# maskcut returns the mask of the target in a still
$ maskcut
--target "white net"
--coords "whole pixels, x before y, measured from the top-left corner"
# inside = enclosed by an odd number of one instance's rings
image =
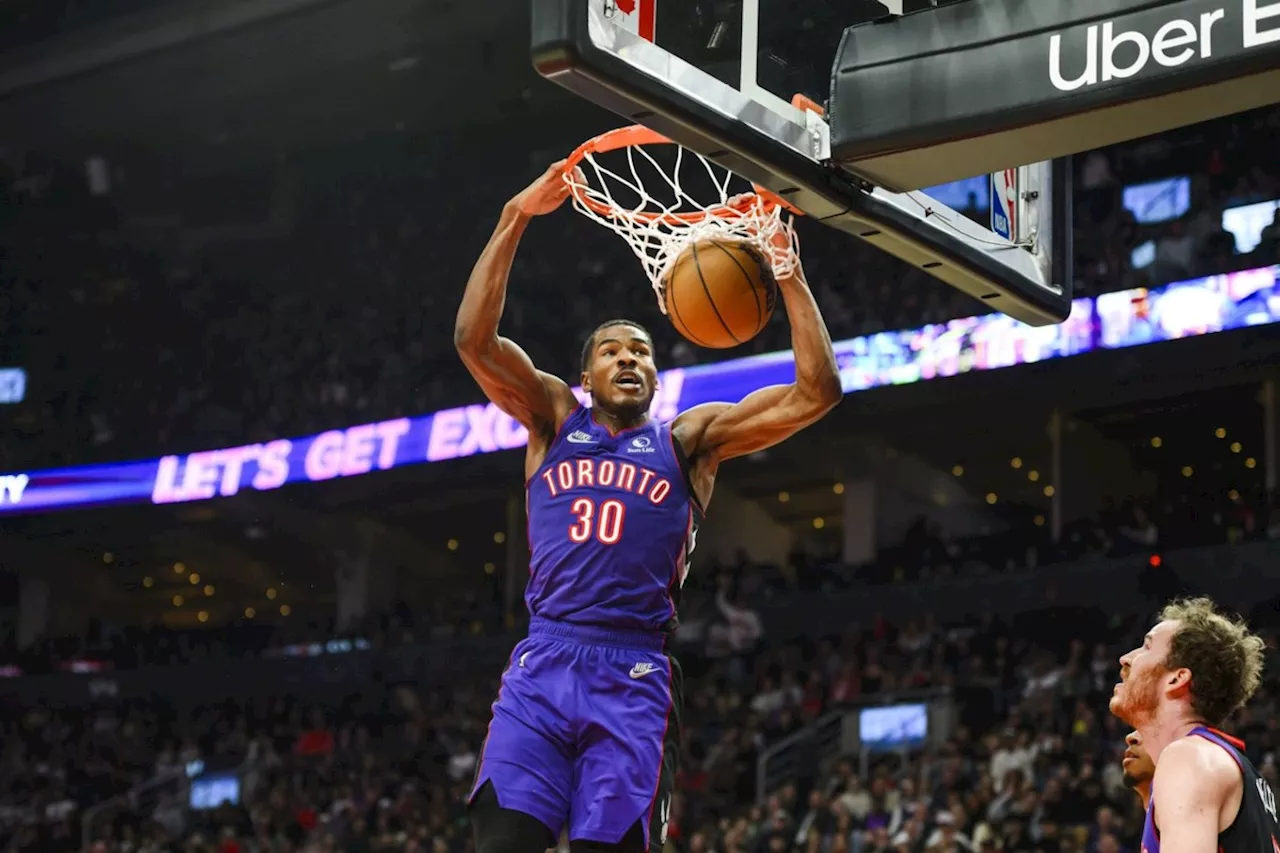
[[[641,144],[630,144],[613,151],[601,151],[627,163],[626,174],[601,164],[597,153],[588,150],[579,164],[580,172],[566,171],[565,179],[571,188],[574,209],[624,238],[640,261],[658,297],[659,308],[665,313],[664,278],[686,246],[707,239],[744,242],[756,247],[769,263],[776,279],[792,275],[799,265],[797,240],[789,217],[783,219],[784,207],[750,191],[731,195],[730,186],[737,176],[697,153],[672,143],[675,161],[664,166]],[[700,202],[684,184],[699,183],[698,194],[712,199]],[[641,170],[651,183],[659,180],[663,185],[646,188]],[[778,234],[787,234],[787,240],[774,242]],[[697,175],[685,174],[687,168]]]

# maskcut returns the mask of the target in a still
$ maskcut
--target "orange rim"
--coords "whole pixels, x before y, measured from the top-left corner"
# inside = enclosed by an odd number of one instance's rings
[[[780,207],[796,215],[805,215],[774,192],[752,182],[754,193],[745,193],[732,204],[720,204],[705,210],[666,214],[628,211],[628,215],[645,222],[662,221],[669,224],[690,225],[703,221],[709,217],[732,218],[743,215],[753,207],[759,198],[767,209]],[[677,144],[672,140],[645,125],[631,125],[606,132],[588,140],[576,148],[565,161],[563,172],[566,177],[589,155],[648,145]],[[578,183],[570,182],[571,189],[579,202],[601,216],[613,217],[617,209],[613,206],[600,201],[581,191]]]

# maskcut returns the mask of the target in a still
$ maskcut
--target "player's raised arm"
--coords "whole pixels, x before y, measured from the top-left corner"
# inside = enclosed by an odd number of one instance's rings
[[[1215,853],[1219,850],[1218,837],[1223,825],[1222,814],[1231,794],[1239,790],[1240,774],[1231,757],[1218,747],[1194,738],[1184,738],[1169,745],[1159,756],[1151,789],[1155,805],[1155,820],[1160,833],[1161,853]]]
[[[567,384],[559,378],[537,370],[524,350],[512,341],[497,334],[504,307],[509,273],[522,235],[531,217],[552,212],[563,204],[570,193],[562,175],[563,161],[554,164],[541,176],[504,206],[494,233],[477,261],[469,278],[457,316],[454,337],[455,345],[464,364],[492,402],[535,434],[555,431],[577,402]]]
[[[795,359],[796,380],[793,384],[772,386],[755,391],[736,404],[712,403],[696,407],[680,415],[673,426],[690,456],[710,456],[715,463],[756,452],[778,444],[818,420],[838,404],[843,394],[830,335],[798,264],[795,273],[777,282],[792,330],[791,341]],[[776,240],[791,240],[785,232],[777,235]]]

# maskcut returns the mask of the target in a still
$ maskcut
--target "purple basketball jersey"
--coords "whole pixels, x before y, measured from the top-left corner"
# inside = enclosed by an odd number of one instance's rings
[[[1280,822],[1277,818],[1276,800],[1271,787],[1244,754],[1245,746],[1244,742],[1212,727],[1201,725],[1192,729],[1186,736],[1201,738],[1219,746],[1233,759],[1242,776],[1242,794],[1237,814],[1232,824],[1218,834],[1218,853],[1280,853]],[[1142,834],[1141,853],[1160,853],[1160,832],[1155,823],[1155,787],[1153,783]]]
[[[653,422],[615,434],[594,422],[589,408],[579,406],[566,419],[541,466],[527,483],[527,505],[531,562],[525,601],[531,617],[625,630],[653,631],[671,627],[701,513],[692,495],[668,424]]]

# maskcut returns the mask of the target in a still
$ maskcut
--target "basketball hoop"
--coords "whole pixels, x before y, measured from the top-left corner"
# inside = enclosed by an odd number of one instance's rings
[[[735,174],[641,124],[608,131],[582,144],[569,156],[564,167],[565,182],[570,186],[574,209],[624,238],[641,262],[665,314],[663,292],[665,276],[684,248],[695,242],[709,239],[746,242],[756,247],[768,261],[776,279],[792,275],[799,265],[798,246],[789,216],[785,222],[782,213],[801,213],[779,196],[755,184],[754,191],[731,195],[729,186]],[[687,164],[701,172],[700,181],[711,185],[705,195],[715,197],[709,202],[698,201],[682,184],[682,170]],[[629,177],[600,164],[596,155],[625,151]],[[645,148],[658,145],[675,145],[675,164],[664,166]],[[638,168],[642,165],[661,179],[663,201],[647,190]],[[784,246],[774,245],[773,238],[781,232],[791,237]],[[614,199],[625,190],[636,202],[629,204]]]

